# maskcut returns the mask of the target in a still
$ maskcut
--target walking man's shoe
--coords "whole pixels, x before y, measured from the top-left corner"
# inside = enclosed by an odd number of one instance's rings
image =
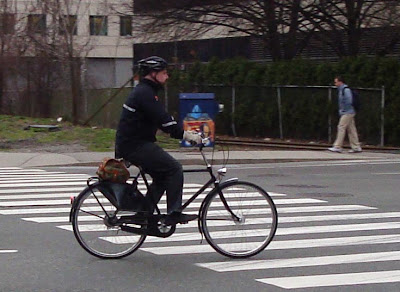
[[[360,147],[356,148],[354,148],[349,150],[348,153],[358,153],[362,152],[362,148]]]
[[[342,151],[342,149],[337,147],[332,147],[327,149],[332,152],[336,152],[341,153]]]

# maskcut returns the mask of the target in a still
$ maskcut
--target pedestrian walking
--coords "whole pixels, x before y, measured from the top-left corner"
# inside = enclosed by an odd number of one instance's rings
[[[342,76],[335,76],[334,83],[338,90],[338,95],[339,113],[340,119],[337,128],[337,136],[332,148],[328,148],[329,151],[336,152],[342,152],[343,143],[347,131],[351,149],[347,152],[351,153],[355,153],[362,152],[362,147],[361,149],[360,144],[355,123],[355,118],[356,112],[353,105],[353,95],[352,91],[345,82]]]

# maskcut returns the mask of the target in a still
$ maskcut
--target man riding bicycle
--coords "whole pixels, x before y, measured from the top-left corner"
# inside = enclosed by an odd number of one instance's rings
[[[198,134],[184,130],[164,109],[158,98],[157,93],[164,85],[169,77],[167,71],[168,63],[162,58],[153,56],[138,61],[139,74],[142,78],[140,82],[132,91],[124,103],[116,135],[115,154],[117,158],[123,158],[133,164],[140,167],[153,178],[148,192],[156,204],[165,191],[167,195],[167,215],[165,219],[165,225],[173,225],[179,223],[184,223],[196,219],[197,215],[185,214],[181,212],[183,187],[183,170],[181,164],[155,143],[157,130],[160,129],[174,138],[192,141],[198,144],[202,141]]]

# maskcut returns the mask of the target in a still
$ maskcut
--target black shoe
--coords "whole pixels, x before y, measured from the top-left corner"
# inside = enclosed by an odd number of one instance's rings
[[[121,218],[116,222],[121,223],[125,223],[130,224],[141,223],[145,221],[148,217],[143,212],[137,213],[133,215],[127,215],[121,216]]]
[[[187,214],[186,214],[179,212],[172,212],[172,213],[166,216],[164,223],[166,225],[174,225],[180,223],[186,223],[193,220],[197,219],[198,217],[197,215]]]

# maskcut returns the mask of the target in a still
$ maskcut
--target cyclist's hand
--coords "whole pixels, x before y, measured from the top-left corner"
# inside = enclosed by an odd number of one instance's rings
[[[183,139],[187,141],[196,143],[196,145],[202,143],[202,139],[199,133],[198,133],[194,131],[184,131],[183,138]]]

